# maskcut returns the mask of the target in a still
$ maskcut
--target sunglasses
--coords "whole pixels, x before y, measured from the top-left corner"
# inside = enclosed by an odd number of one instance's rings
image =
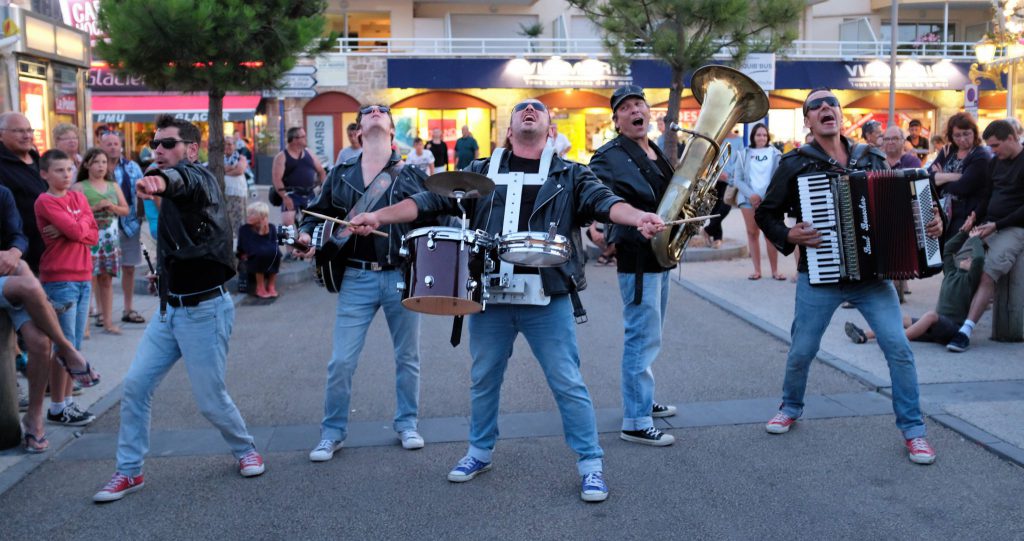
[[[834,96],[824,96],[810,101],[804,104],[804,114],[806,115],[808,112],[817,110],[826,104],[833,107],[839,107],[840,105],[838,99]]]
[[[166,139],[152,140],[149,143],[149,147],[154,150],[161,146],[165,149],[169,150],[172,149],[179,143],[191,144],[193,142],[181,139],[165,138]]]
[[[389,113],[391,109],[389,106],[381,105],[369,105],[361,108],[358,112],[362,115],[370,114],[375,108],[382,113]]]
[[[547,109],[543,103],[539,102],[523,102],[514,106],[512,110],[513,114],[525,110],[527,106],[532,106],[535,111],[541,112],[545,112]]]

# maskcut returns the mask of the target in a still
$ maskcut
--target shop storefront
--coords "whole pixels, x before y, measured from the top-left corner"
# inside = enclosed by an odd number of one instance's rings
[[[481,156],[488,156],[494,148],[495,132],[495,105],[484,100],[465,93],[442,91],[432,91],[415,95],[391,104],[393,118],[396,126],[395,141],[403,155],[408,154],[416,137],[430,141],[433,130],[442,129],[442,137],[449,149],[449,165],[456,162],[454,151],[455,143],[462,135],[462,127],[466,126],[477,142]]]
[[[884,131],[890,124],[889,113],[889,93],[877,94],[878,93],[858,98],[843,104],[844,122],[844,135],[856,139],[860,137],[861,128],[867,121],[876,121],[880,123]],[[897,92],[895,98],[896,125],[906,129],[911,120],[919,120],[922,125],[921,135],[927,138],[935,131],[941,132],[942,128],[937,122],[937,106],[919,97],[909,94]]]
[[[307,143],[309,151],[316,156],[325,167],[331,167],[340,150],[352,144],[347,135],[347,126],[355,122],[360,105],[353,97],[341,92],[326,92],[309,101],[303,108],[304,124],[307,136]]]
[[[13,29],[20,38],[15,46],[13,54],[2,56],[0,69],[16,78],[6,80],[8,90],[3,97],[5,110],[16,110],[26,115],[35,131],[34,136],[36,146],[41,153],[53,146],[52,129],[59,123],[71,123],[84,132],[87,125],[85,83],[85,74],[89,64],[89,43],[87,34],[33,13],[8,6],[1,12],[5,29]]]
[[[587,162],[594,151],[616,135],[612,121],[608,97],[593,92],[569,89],[545,93],[534,97],[551,109],[552,119],[557,126],[558,132],[567,138],[571,146],[565,157],[571,160]]]

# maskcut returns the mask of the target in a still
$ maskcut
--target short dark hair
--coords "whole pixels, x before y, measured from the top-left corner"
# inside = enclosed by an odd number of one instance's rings
[[[912,119],[909,123],[908,127],[922,126],[922,124],[920,120],[916,119]]]
[[[289,143],[296,139],[299,131],[304,129],[301,127],[292,127],[287,130],[286,135],[286,142]]]
[[[353,122],[347,125],[346,130],[347,131],[351,132],[352,131],[357,131],[359,130],[359,126],[357,123]]]
[[[422,143],[424,142],[422,138],[418,137],[417,137],[413,139],[413,144]]]
[[[162,114],[156,117],[156,129],[177,128],[182,139],[191,143],[199,144],[201,141],[201,134],[199,129],[193,123],[180,119],[176,118],[172,115],[168,114]]]
[[[806,105],[807,107],[808,98],[815,93],[823,91],[834,93],[830,87],[820,86],[812,89],[806,96],[802,106],[802,111],[804,116],[807,116],[807,112]]]
[[[879,131],[881,126],[880,122],[875,120],[868,120],[862,127],[861,134],[862,138],[866,139],[869,134],[875,133]]]
[[[982,138],[986,140],[993,137],[1001,141],[1006,141],[1012,137],[1017,138],[1016,131],[1010,122],[1003,120],[996,120],[989,124],[984,131]]]
[[[48,171],[54,162],[62,160],[70,160],[71,158],[64,151],[57,149],[50,149],[43,153],[40,159],[39,165],[41,170]]]

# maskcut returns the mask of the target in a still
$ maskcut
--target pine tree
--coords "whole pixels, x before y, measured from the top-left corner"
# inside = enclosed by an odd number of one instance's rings
[[[580,10],[601,29],[606,47],[611,53],[614,65],[624,66],[632,56],[650,54],[666,63],[672,69],[666,125],[677,121],[682,92],[686,85],[684,76],[688,71],[709,63],[718,52],[728,53],[734,63],[739,63],[751,52],[774,52],[791,43],[797,37],[796,24],[807,0],[566,0],[568,4]],[[675,162],[677,140],[675,131],[669,129],[665,136],[666,154]]]
[[[101,0],[97,23],[108,39],[96,43],[95,52],[115,70],[143,78],[147,86],[159,91],[207,92],[209,97],[209,132],[208,151],[210,169],[223,187],[223,135],[223,98],[228,91],[254,92],[274,88],[283,74],[294,66],[298,55],[304,52],[318,53],[328,48],[333,36],[322,37],[325,27],[324,0],[134,0]]]

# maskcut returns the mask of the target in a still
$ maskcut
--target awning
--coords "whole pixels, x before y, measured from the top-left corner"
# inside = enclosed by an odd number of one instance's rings
[[[177,118],[193,122],[207,122],[208,116],[209,98],[204,94],[153,94],[149,95],[93,95],[91,103],[94,122],[153,122],[157,115],[165,113],[173,114]],[[228,95],[223,98],[223,112],[225,121],[241,121],[253,118],[261,97],[257,95]]]

